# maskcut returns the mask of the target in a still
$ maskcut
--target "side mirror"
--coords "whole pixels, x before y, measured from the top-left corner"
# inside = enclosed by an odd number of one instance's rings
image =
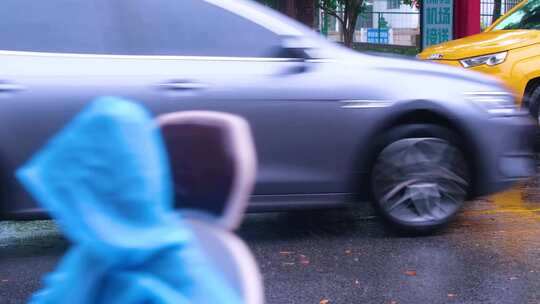
[[[287,58],[292,58],[297,59],[300,61],[307,61],[311,59],[317,59],[313,55],[315,47],[309,40],[303,37],[299,36],[288,36],[283,38],[281,45],[281,52],[280,57]]]
[[[281,76],[284,75],[288,75],[304,73],[312,69],[312,65],[310,63],[315,60],[320,58],[315,54],[317,49],[311,41],[301,36],[288,36],[283,38],[280,49],[279,57],[283,58],[294,59],[294,61],[302,63],[293,67],[288,68],[282,73],[278,74]]]

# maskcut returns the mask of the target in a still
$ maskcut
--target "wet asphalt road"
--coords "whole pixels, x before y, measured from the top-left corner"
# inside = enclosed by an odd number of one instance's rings
[[[258,259],[265,281],[267,303],[487,303],[540,303],[540,177],[526,184],[492,198],[472,202],[447,229],[435,235],[419,237],[402,236],[387,228],[368,206],[352,210],[339,210],[249,215],[238,234],[249,244]],[[0,303],[21,303],[40,286],[40,277],[52,269],[68,245],[49,220],[22,223],[0,222]]]

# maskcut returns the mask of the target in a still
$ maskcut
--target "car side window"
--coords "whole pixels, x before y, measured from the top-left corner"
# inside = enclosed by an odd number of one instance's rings
[[[49,0],[45,1],[25,0],[2,0],[0,14],[0,50],[45,52],[64,53],[108,53],[106,42],[102,28],[103,10],[94,0],[77,1],[71,0]]]
[[[253,22],[224,9],[201,0],[116,0],[109,2],[115,29],[117,37],[113,53],[135,55],[159,55],[241,57],[275,57],[279,52],[280,36]]]

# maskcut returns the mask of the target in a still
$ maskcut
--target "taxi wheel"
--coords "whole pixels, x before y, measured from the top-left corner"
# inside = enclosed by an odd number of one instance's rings
[[[539,122],[540,122],[540,85],[537,85],[526,98],[528,99],[529,109],[530,112],[533,117]]]
[[[526,96],[529,107],[529,111],[535,120],[539,123],[539,127],[537,128],[536,135],[534,140],[535,148],[536,151],[540,151],[540,85],[538,85]]]
[[[372,172],[372,189],[376,206],[385,218],[395,225],[402,231],[411,232],[430,232],[443,226],[451,220],[461,207],[466,199],[470,184],[468,167],[461,151],[446,139],[428,138],[412,138],[400,139],[386,146],[378,156]]]

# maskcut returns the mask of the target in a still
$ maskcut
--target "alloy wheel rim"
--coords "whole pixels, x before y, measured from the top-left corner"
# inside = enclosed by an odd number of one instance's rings
[[[431,223],[435,221],[442,221],[454,215],[459,209],[466,198],[469,181],[463,156],[459,150],[446,141],[438,138],[411,138],[395,142],[384,149],[378,157],[374,170],[373,187],[375,197],[380,205],[388,215],[399,222],[413,224]]]

